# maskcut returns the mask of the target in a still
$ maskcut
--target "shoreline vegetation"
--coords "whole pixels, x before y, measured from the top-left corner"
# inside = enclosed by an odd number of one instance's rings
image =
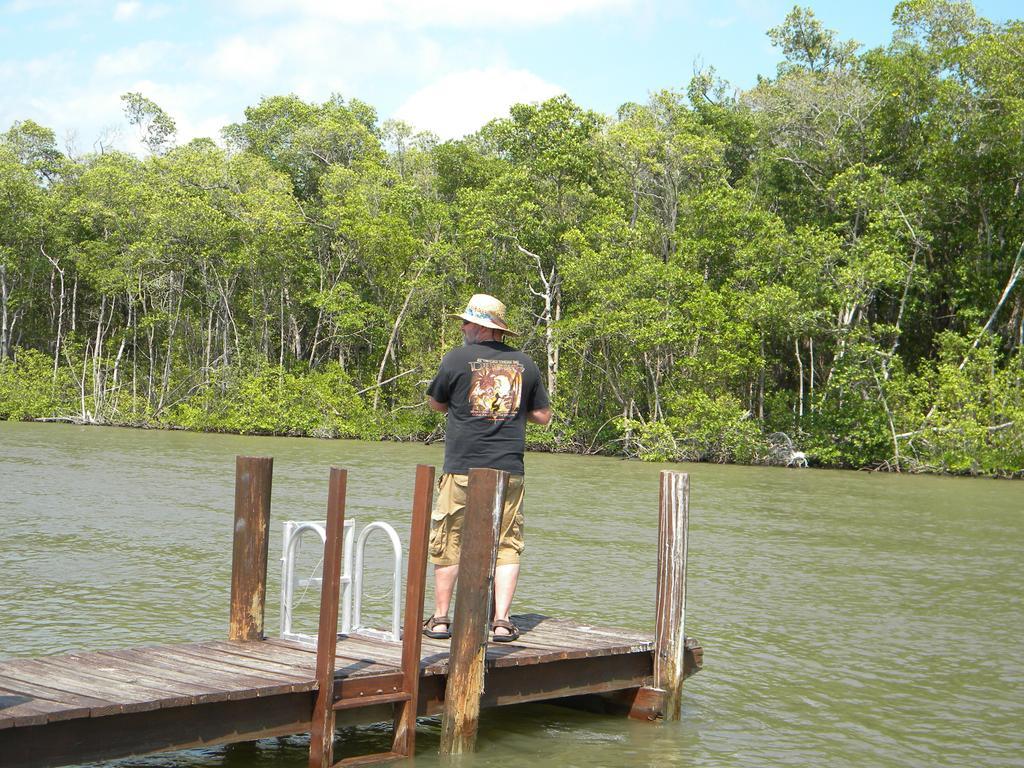
[[[659,91],[608,116],[584,109],[565,96],[511,110],[473,135],[449,142],[378,117],[370,104],[338,96],[313,104],[293,95],[265,97],[219,137],[178,144],[174,119],[141,93],[124,94],[125,115],[148,150],[144,158],[112,150],[101,140],[90,154],[59,148],[52,130],[26,119],[0,134],[0,420],[43,420],[255,434],[433,441],[441,437],[444,418],[423,406],[424,389],[444,352],[461,341],[452,315],[480,290],[505,301],[520,344],[540,365],[557,414],[550,428],[528,430],[529,449],[655,460],[786,464],[803,454],[812,466],[1024,478],[1024,83],[1016,67],[1024,42],[1024,22],[990,23],[964,1],[908,0],[895,6],[893,40],[872,50],[841,40],[807,9],[796,8],[767,34],[786,58],[747,92],[733,89],[709,68],[696,72],[685,89]]]

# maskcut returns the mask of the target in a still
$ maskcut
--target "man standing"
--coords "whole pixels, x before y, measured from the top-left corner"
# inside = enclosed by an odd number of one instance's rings
[[[505,322],[505,305],[492,296],[476,293],[461,316],[464,345],[447,353],[427,391],[430,408],[447,414],[445,458],[438,502],[431,519],[430,560],[435,566],[435,608],[433,616],[424,622],[424,632],[429,638],[450,639],[449,604],[456,584],[469,468],[492,468],[510,472],[502,517],[495,573],[494,592],[493,641],[510,642],[519,637],[519,631],[508,618],[518,579],[521,554],[524,548],[523,519],[525,421],[546,425],[551,421],[549,399],[536,364],[524,353],[503,344],[504,335],[513,333]]]

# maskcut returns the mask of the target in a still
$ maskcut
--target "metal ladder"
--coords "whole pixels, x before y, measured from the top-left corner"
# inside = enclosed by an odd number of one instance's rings
[[[345,526],[344,512],[347,471],[336,468],[331,469],[329,486],[316,666],[317,694],[311,720],[309,768],[333,768],[381,763],[410,757],[414,751],[422,637],[420,624],[425,594],[427,546],[435,470],[431,466],[417,465],[409,548],[400,674],[394,676],[393,690],[368,693],[361,690],[347,695],[343,681],[334,680],[338,634],[338,613],[342,571],[342,549]],[[340,710],[366,707],[379,704],[392,704],[394,709],[394,728],[392,749],[387,752],[352,757],[335,763],[333,757],[335,713]],[[396,600],[400,585],[400,574],[396,586]],[[399,634],[397,624],[393,629],[396,639]]]
[[[402,563],[403,556],[401,541],[395,529],[387,522],[375,521],[365,526],[355,539],[356,520],[345,520],[344,525],[342,570],[340,575],[341,635],[362,634],[396,642],[400,640],[400,626]],[[315,637],[293,631],[293,621],[296,587],[307,588],[311,586],[322,588],[322,578],[312,577],[297,580],[295,576],[296,560],[302,549],[303,538],[308,534],[316,534],[321,548],[327,543],[326,521],[286,521],[283,525],[280,638],[309,645],[317,643]],[[383,631],[362,625],[362,614],[364,578],[364,554],[368,539],[376,530],[388,535],[392,552],[392,602],[390,631]],[[355,557],[355,566],[353,575],[353,552]]]

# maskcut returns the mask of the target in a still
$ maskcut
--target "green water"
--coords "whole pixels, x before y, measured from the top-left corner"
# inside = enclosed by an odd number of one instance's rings
[[[998,481],[701,465],[673,466],[691,472],[691,515],[687,631],[705,645],[705,670],[686,683],[683,723],[649,725],[533,704],[484,712],[477,755],[461,764],[476,766],[1024,766],[1024,484]],[[276,632],[281,521],[323,518],[329,465],[349,468],[348,516],[390,521],[405,537],[415,463],[441,464],[442,447],[0,423],[0,658],[224,637],[227,625],[235,454],[271,455],[275,458],[267,627]],[[514,611],[533,611],[644,630],[652,626],[659,466],[604,458],[534,455],[527,458],[527,556]],[[308,742],[302,736],[120,761],[109,765],[183,768],[304,767]],[[346,730],[340,756],[386,748],[386,729]],[[419,724],[417,767],[435,766],[439,724],[431,718]],[[384,561],[370,563],[371,593],[384,593]],[[370,608],[386,614],[385,601],[377,599]]]

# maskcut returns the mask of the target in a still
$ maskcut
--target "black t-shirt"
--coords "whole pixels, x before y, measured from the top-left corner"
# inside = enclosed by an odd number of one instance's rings
[[[526,417],[532,411],[549,407],[549,400],[537,366],[528,355],[499,342],[487,341],[454,349],[445,355],[436,376],[428,387],[427,394],[437,402],[448,403],[444,473],[466,474],[470,468],[492,468],[524,475],[523,459]]]

